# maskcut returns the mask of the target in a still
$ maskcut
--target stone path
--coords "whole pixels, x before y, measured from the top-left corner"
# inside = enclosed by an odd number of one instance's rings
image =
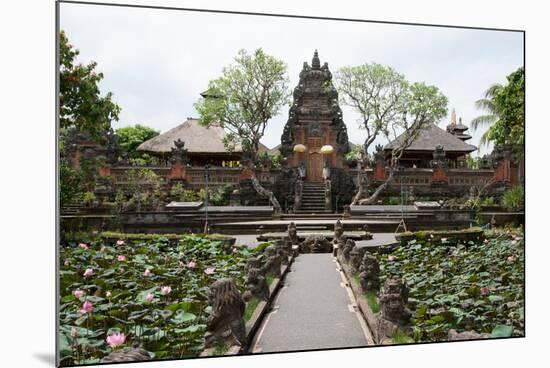
[[[359,312],[351,306],[355,304],[350,290],[344,286],[342,274],[337,269],[335,259],[329,254],[302,254],[295,259],[287,276],[283,287],[273,302],[272,311],[266,315],[251,346],[251,352],[275,352],[364,346],[372,344],[372,338]]]

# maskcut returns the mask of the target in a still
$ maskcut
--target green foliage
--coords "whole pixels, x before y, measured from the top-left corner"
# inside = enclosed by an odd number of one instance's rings
[[[161,237],[153,240],[125,240],[123,244],[110,245],[98,240],[88,241],[88,250],[77,246],[60,248],[60,297],[59,316],[62,365],[81,364],[91,359],[100,359],[111,351],[104,339],[114,331],[125,332],[128,346],[135,341],[140,341],[144,349],[154,354],[156,359],[190,357],[198,356],[204,345],[204,336],[208,316],[211,312],[207,298],[209,286],[219,278],[232,277],[242,293],[244,288],[246,259],[259,253],[256,249],[240,248],[228,254],[219,242],[192,236],[183,236],[177,243]],[[82,314],[78,312],[86,300],[93,303],[93,313]],[[73,339],[70,334],[72,326],[77,329],[79,350],[72,346]],[[72,294],[77,288],[87,293],[79,300]],[[171,286],[170,294],[162,295],[161,286]],[[89,277],[82,276],[87,268],[93,269],[93,275]],[[204,273],[209,266],[215,269],[213,274]],[[150,302],[146,300],[147,293],[155,297]],[[124,261],[117,260],[120,255],[126,256]],[[143,275],[146,269],[150,270],[150,275]],[[191,261],[195,262],[195,267],[188,266]]]
[[[260,301],[257,297],[252,297],[246,304],[246,308],[244,313],[243,318],[246,322],[250,320]]]
[[[480,142],[481,145],[487,144],[491,141],[498,145],[507,144],[512,144],[516,149],[517,153],[522,154],[522,149],[524,145],[524,112],[525,100],[524,91],[525,83],[524,68],[522,66],[507,76],[507,85],[493,84],[485,93],[484,98],[476,101],[476,107],[484,111],[485,114],[475,118],[471,123],[474,130],[484,125],[490,127],[483,135]]]
[[[257,155],[256,160],[256,165],[258,168],[262,168],[264,166],[269,166],[272,168],[276,169],[280,169],[282,165],[282,162],[283,158],[280,154],[272,155],[268,154],[268,152],[262,152]]]
[[[412,324],[415,341],[438,341],[445,340],[449,329],[453,328],[460,332],[469,330],[490,333],[499,325],[512,327],[512,336],[520,336],[524,334],[523,300],[524,265],[523,236],[509,232],[490,233],[486,241],[477,242],[469,241],[457,244],[443,244],[447,239],[434,240],[429,237],[425,240],[412,240],[407,245],[396,248],[391,254],[391,260],[386,253],[379,255],[382,282],[392,275],[400,276],[410,288],[408,306],[413,313]]]
[[[523,186],[517,186],[504,192],[502,199],[502,204],[506,209],[511,210],[516,210],[524,207],[525,194]]]
[[[116,133],[119,145],[123,149],[128,153],[128,157],[135,160],[140,158],[145,165],[151,157],[146,154],[136,151],[137,147],[144,142],[154,137],[159,135],[160,132],[144,125],[138,124],[117,129],[116,128]]]
[[[124,192],[129,195],[129,199],[123,203],[123,210],[134,210],[138,211],[156,209],[161,205],[164,199],[164,192],[163,188],[164,184],[164,179],[151,170],[142,168],[138,169],[133,168],[126,171],[123,178],[124,186]]]
[[[170,192],[170,196],[175,199],[182,202],[193,202],[202,200],[200,196],[198,191],[189,189],[185,189],[181,183],[177,183],[171,187]]]
[[[411,342],[409,337],[400,329],[398,329],[392,337],[392,342],[395,344],[406,344]]]
[[[68,163],[62,161],[60,162],[59,179],[59,198],[61,206],[67,205],[79,199],[80,194],[82,190],[82,183],[83,179],[81,171],[73,169]]]
[[[367,136],[364,147],[359,147],[360,150],[368,149],[379,134],[384,134],[395,121],[399,119],[406,108],[406,91],[410,87],[404,76],[388,66],[375,63],[367,63],[362,65],[349,67],[342,67],[335,74],[335,84],[338,88],[341,103],[352,107],[361,116],[360,127],[366,130]]]
[[[467,155],[466,158],[466,164],[467,168],[476,170],[480,169],[481,157],[477,156],[478,157],[472,157],[472,155]]]
[[[244,50],[240,50],[233,64],[223,69],[222,76],[208,83],[207,98],[202,98],[195,104],[195,108],[199,114],[199,122],[204,125],[218,124],[227,130],[228,134],[225,143],[227,148],[231,149],[239,141],[242,145],[244,151],[249,153],[253,157],[258,153],[260,140],[264,133],[268,121],[279,113],[281,109],[289,100],[290,93],[288,86],[287,67],[285,63],[267,54],[261,49],[257,49],[251,56]]]
[[[96,197],[94,193],[88,191],[83,194],[82,200],[84,203],[85,204],[89,206],[93,204],[96,200]]]
[[[111,121],[117,121],[120,111],[120,107],[112,101],[112,93],[108,93],[102,97],[100,93],[99,84],[104,75],[95,71],[97,63],[93,61],[86,65],[76,62],[80,51],[74,48],[69,42],[64,31],[61,31],[59,36],[60,54],[60,93],[59,97],[60,111],[59,119],[61,129],[73,126],[89,133],[99,139],[110,127]]]
[[[524,146],[524,123],[525,119],[524,115],[525,97],[524,93],[525,81],[524,68],[522,67],[507,76],[508,83],[502,88],[498,92],[494,97],[494,104],[498,113],[499,119],[491,126],[489,134],[489,139],[497,144],[511,144],[515,146]]]
[[[171,187],[170,195],[180,201],[185,202],[189,202],[204,201],[206,195],[206,191],[204,188],[199,190],[186,189],[179,183]],[[214,190],[210,189],[209,192],[209,204],[217,206],[224,206],[229,205],[230,195],[233,190],[233,185],[227,184]]]
[[[346,160],[358,160],[360,159],[363,152],[363,147],[360,145],[355,145],[345,156]]]
[[[376,294],[374,292],[370,292],[370,291],[365,293],[365,297],[369,306],[373,313],[377,313],[380,311],[380,307],[378,303]]]

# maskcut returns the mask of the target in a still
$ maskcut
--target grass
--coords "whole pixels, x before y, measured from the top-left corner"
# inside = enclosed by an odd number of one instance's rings
[[[274,277],[270,275],[267,275],[266,280],[266,281],[269,287],[270,286],[271,286],[272,283],[274,279]]]
[[[229,349],[228,348],[225,344],[220,343],[216,343],[214,347],[213,355],[223,355],[227,353]]]
[[[246,304],[246,306],[245,311],[243,317],[245,321],[249,321],[250,320],[260,301],[257,297],[252,297]]]
[[[410,340],[408,336],[400,329],[398,329],[392,338],[393,343],[396,344],[406,344],[410,342]]]
[[[378,313],[380,310],[379,304],[378,303],[377,298],[375,293],[371,291],[369,291],[364,294],[364,295],[367,301],[367,303],[373,312],[374,313]]]

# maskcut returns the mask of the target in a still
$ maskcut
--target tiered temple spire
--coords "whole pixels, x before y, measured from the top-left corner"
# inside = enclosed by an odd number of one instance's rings
[[[456,118],[456,112],[454,108],[453,109],[451,115],[451,121],[449,125],[447,125],[447,131],[463,141],[466,141],[472,138],[469,134],[465,133],[468,129],[468,127],[462,124],[462,119],[463,118],[459,117],[459,121],[457,125]]]
[[[321,65],[320,64],[320,60],[319,58],[317,48],[314,53],[314,55],[312,61],[312,68],[315,69],[319,69]]]

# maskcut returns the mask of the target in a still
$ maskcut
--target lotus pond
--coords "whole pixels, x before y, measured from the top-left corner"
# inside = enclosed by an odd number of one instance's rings
[[[459,332],[473,330],[482,333],[489,333],[493,337],[524,336],[524,239],[522,231],[517,229],[487,232],[485,240],[478,242],[469,241],[463,244],[457,243],[448,243],[446,238],[435,240],[428,238],[421,240],[410,240],[407,245],[396,248],[392,253],[379,255],[382,282],[391,275],[402,277],[410,289],[408,307],[413,313],[412,317],[413,337],[414,341],[439,341],[446,340],[448,331],[453,328]]]
[[[120,240],[111,245],[99,240],[78,244],[60,249],[60,329],[59,333],[61,364],[66,365],[95,363],[113,350],[139,342],[154,359],[181,358],[197,356],[203,348],[206,321],[209,311],[207,296],[209,286],[217,279],[231,276],[242,290],[244,284],[246,259],[263,251],[263,245],[254,249],[235,247],[228,249],[219,242],[195,236],[186,236],[178,241],[161,238],[143,241]],[[117,333],[125,334],[122,340]]]

